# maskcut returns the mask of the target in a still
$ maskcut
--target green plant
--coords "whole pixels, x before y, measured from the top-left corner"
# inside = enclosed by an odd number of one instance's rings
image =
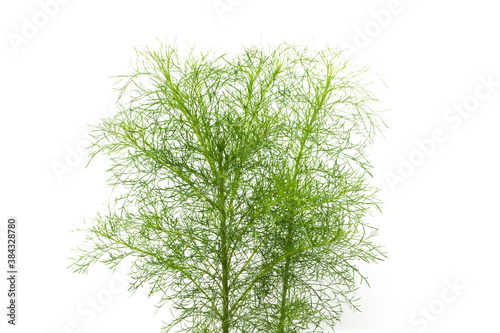
[[[211,53],[179,55],[175,45],[163,45],[157,50],[146,49],[139,51],[133,74],[122,77],[121,95],[132,90],[133,98],[127,103],[122,103],[117,114],[102,121],[92,133],[91,157],[102,154],[109,157],[112,165],[109,183],[123,191],[105,213],[98,213],[91,226],[84,228],[88,238],[77,250],[71,267],[78,272],[86,272],[91,264],[101,261],[113,269],[124,259],[130,256],[131,291],[148,284],[150,295],[160,294],[159,308],[167,303],[176,311],[175,318],[164,328],[198,332],[279,332],[320,331],[322,322],[333,327],[340,317],[343,303],[356,307],[354,292],[363,276],[356,266],[359,261],[374,262],[385,256],[372,240],[376,230],[363,221],[371,207],[378,208],[374,190],[367,183],[370,166],[364,151],[380,127],[380,118],[369,108],[375,97],[365,89],[366,68],[356,69],[334,49],[314,52],[284,43],[271,49],[245,48],[241,54],[216,56]],[[140,83],[145,77],[153,84],[146,86]]]

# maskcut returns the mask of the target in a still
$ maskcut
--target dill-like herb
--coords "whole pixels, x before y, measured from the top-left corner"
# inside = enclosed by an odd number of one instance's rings
[[[92,131],[91,159],[97,155],[107,156],[111,163],[109,183],[123,192],[105,212],[98,213],[91,225],[84,227],[87,239],[77,250],[71,266],[76,272],[86,272],[91,264],[101,262],[113,269],[125,258],[131,257],[132,292],[144,286],[162,298],[158,306],[169,305],[176,313],[164,329],[191,332],[321,332],[323,323],[332,328],[340,318],[343,304],[358,307],[354,293],[360,280],[366,280],[355,265],[360,261],[375,262],[385,257],[379,246],[371,241],[377,230],[363,221],[371,209],[378,207],[374,189],[367,184],[371,166],[364,151],[383,123],[369,105],[377,99],[367,90],[366,69],[353,67],[336,48],[314,51],[285,43],[267,49],[248,47],[239,54],[217,56],[210,52],[180,56],[175,45],[165,44],[155,50],[147,48],[137,51],[137,59],[132,74],[121,77],[121,95],[131,91],[132,98],[121,104],[116,115],[102,120]]]

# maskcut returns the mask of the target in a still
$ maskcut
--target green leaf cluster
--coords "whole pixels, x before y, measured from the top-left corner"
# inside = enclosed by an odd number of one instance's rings
[[[192,332],[323,332],[325,326],[333,328],[340,318],[344,303],[357,309],[356,288],[365,278],[356,267],[360,261],[375,262],[385,257],[379,245],[373,242],[377,229],[368,225],[364,219],[379,204],[369,183],[371,165],[366,157],[366,149],[383,124],[379,115],[369,107],[376,99],[368,90],[368,69],[354,67],[336,48],[316,51],[284,43],[267,49],[249,47],[235,55],[192,51],[182,56],[175,44],[164,44],[159,48],[137,50],[137,59],[131,74],[120,77],[120,93],[132,97],[122,101],[116,114],[101,121],[92,132],[91,156],[105,155],[111,163],[109,184],[120,189],[120,195],[83,230],[88,237],[76,250],[71,267],[78,272],[87,272],[90,265],[100,261],[114,269],[125,258],[130,258],[131,291],[143,287],[160,297],[159,307],[169,305],[175,316],[164,329]]]

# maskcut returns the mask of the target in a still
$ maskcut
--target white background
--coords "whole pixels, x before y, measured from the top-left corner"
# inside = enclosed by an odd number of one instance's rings
[[[67,269],[71,252],[81,237],[68,231],[93,216],[110,196],[104,164],[98,160],[85,169],[86,124],[93,124],[113,110],[114,94],[110,76],[129,73],[133,46],[154,45],[157,37],[224,52],[238,52],[241,45],[265,45],[285,41],[319,48],[327,44],[349,47],[357,64],[371,66],[387,83],[376,87],[389,128],[370,151],[375,169],[373,183],[381,188],[384,214],[373,215],[369,222],[380,227],[380,242],[385,243],[389,258],[379,265],[362,267],[372,286],[360,288],[362,314],[347,310],[337,332],[497,332],[500,292],[498,284],[499,178],[500,32],[499,7],[494,0],[457,1],[401,0],[326,1],[262,0],[190,0],[94,1],[2,0],[0,7],[1,43],[0,218],[4,223],[11,214],[19,218],[19,324],[14,328],[6,325],[6,279],[0,283],[1,331],[16,332],[159,332],[163,320],[168,320],[169,312],[161,309],[155,317],[154,300],[139,292],[130,297],[120,280],[98,264],[86,275],[76,275]],[[6,263],[5,226],[0,226],[2,271]],[[53,167],[62,165],[68,168],[59,176]],[[58,7],[42,5],[53,2]]]

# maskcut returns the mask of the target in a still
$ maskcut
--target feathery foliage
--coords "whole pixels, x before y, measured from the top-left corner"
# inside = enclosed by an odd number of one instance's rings
[[[91,156],[105,155],[111,163],[109,183],[123,192],[105,212],[98,213],[92,224],[84,229],[87,239],[77,250],[71,266],[76,272],[87,272],[90,265],[100,261],[113,269],[125,258],[131,258],[130,275],[134,278],[129,290],[145,287],[162,298],[157,306],[169,305],[175,312],[175,318],[164,326],[166,331],[207,332],[321,332],[323,323],[332,328],[340,318],[343,304],[357,308],[355,291],[364,277],[356,266],[360,261],[375,262],[385,257],[380,247],[372,241],[377,229],[366,224],[365,218],[378,204],[374,189],[368,185],[370,164],[364,151],[383,123],[369,105],[377,99],[367,90],[366,69],[354,68],[335,48],[316,52],[292,45],[283,44],[269,49],[245,48],[241,54],[216,56],[211,52],[181,56],[175,45],[162,45],[158,50],[144,49],[139,51],[133,73],[122,77],[121,94],[132,92],[133,99],[120,104],[117,114],[104,120],[94,128]]]

